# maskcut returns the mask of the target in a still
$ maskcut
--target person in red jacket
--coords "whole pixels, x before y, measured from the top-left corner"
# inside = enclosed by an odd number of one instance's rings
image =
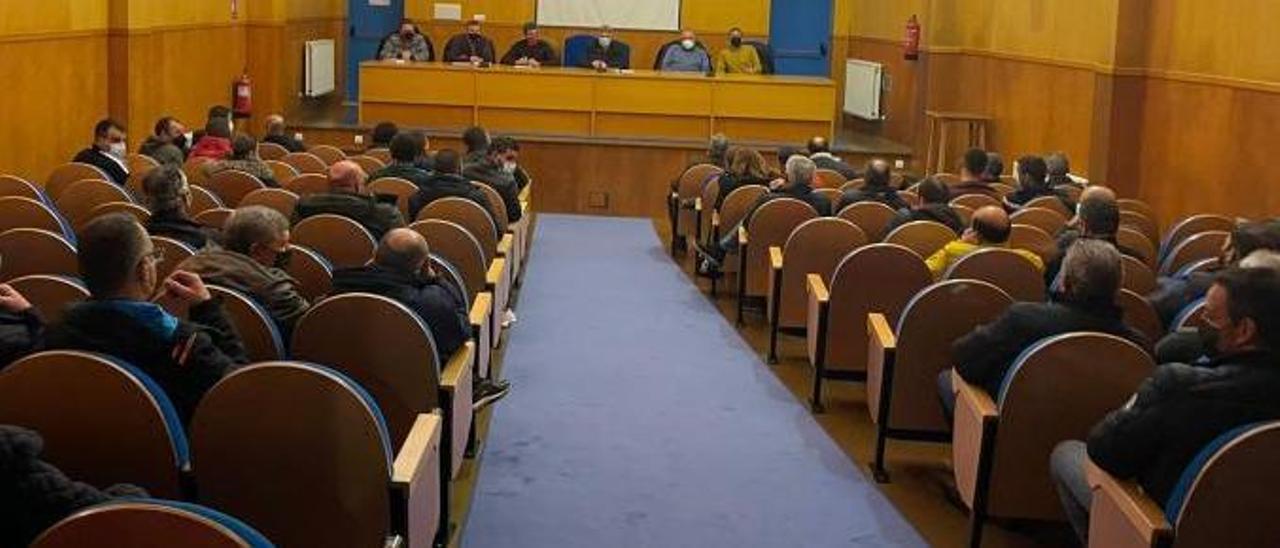
[[[206,125],[205,134],[196,144],[189,155],[189,159],[200,158],[211,160],[224,160],[232,156],[233,148],[231,140],[232,133],[230,121],[225,118],[211,118]]]

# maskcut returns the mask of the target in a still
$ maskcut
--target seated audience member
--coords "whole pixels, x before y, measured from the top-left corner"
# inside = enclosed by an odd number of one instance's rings
[[[143,180],[143,189],[145,196],[145,203],[151,214],[145,225],[147,232],[152,236],[168,237],[186,244],[196,250],[202,249],[215,238],[216,232],[193,220],[187,212],[193,198],[185,175],[177,166],[163,165],[150,171]]]
[[[816,167],[813,161],[802,155],[792,155],[787,161],[785,178],[775,180],[770,183],[770,192],[760,197],[752,206],[739,224],[724,231],[720,242],[711,242],[704,247],[700,242],[699,247],[704,259],[698,270],[699,275],[716,277],[720,275],[722,261],[729,252],[738,249],[738,230],[740,226],[749,226],[750,220],[759,208],[770,201],[785,198],[797,199],[810,205],[816,210],[819,216],[831,216],[831,205],[825,197],[813,191],[813,180]]]
[[[5,516],[0,522],[0,546],[20,547],[29,545],[45,530],[79,510],[118,498],[145,498],[148,494],[134,485],[118,484],[100,490],[91,485],[73,480],[53,465],[39,458],[44,449],[44,441],[37,432],[18,426],[0,424],[0,515]]]
[[[1089,239],[1102,240],[1117,246],[1123,255],[1133,253],[1119,247],[1116,238],[1120,221],[1120,212],[1114,192],[1109,187],[1093,186],[1084,190],[1076,207],[1076,215],[1056,237],[1056,255],[1046,263],[1045,276],[1046,284],[1051,284],[1058,274],[1067,249],[1079,239]]]
[[[1160,504],[1166,502],[1188,465],[1213,439],[1241,425],[1280,419],[1280,367],[1275,350],[1280,347],[1280,273],[1267,269],[1229,269],[1219,273],[1208,293],[1206,319],[1218,334],[1214,343],[1217,356],[1201,367],[1176,363],[1162,365],[1138,387],[1135,396],[1096,425],[1089,434],[1087,442],[1067,441],[1058,445],[1051,456],[1051,474],[1067,515],[1083,541],[1087,535],[1092,492],[1084,471],[1086,457],[1109,474],[1123,480],[1136,480],[1148,497]]]
[[[392,140],[400,131],[397,125],[394,122],[384,121],[377,124],[372,131],[369,150],[389,149]]]
[[[188,422],[200,398],[228,372],[247,362],[244,347],[223,310],[220,300],[213,298],[198,275],[179,269],[164,280],[158,279],[156,266],[161,259],[143,227],[127,214],[111,214],[94,219],[79,233],[78,258],[81,277],[91,294],[91,299],[69,306],[60,323],[50,326],[46,333],[45,346],[49,350],[67,349],[101,353],[116,357],[141,369],[156,381],[171,399],[184,423]]]
[[[433,45],[428,37],[418,31],[413,22],[405,18],[396,33],[387,37],[384,41],[378,55],[379,60],[396,59],[406,61],[429,62],[435,60]]]
[[[1148,340],[1125,324],[1122,310],[1116,303],[1122,277],[1121,254],[1112,246],[1099,240],[1080,240],[1070,248],[1064,261],[1062,287],[1050,303],[1022,302],[1013,304],[993,322],[979,327],[952,344],[952,361],[956,371],[965,381],[983,388],[993,399],[997,397],[1006,375],[1024,350],[1044,338],[1074,332],[1100,332],[1124,337],[1144,348],[1149,348]],[[945,370],[938,377],[940,396],[949,417],[955,405],[950,370]]]
[[[289,247],[290,227],[288,219],[275,210],[261,206],[248,206],[237,209],[227,221],[223,231],[224,247],[210,246],[179,264],[177,268],[198,274],[207,283],[240,291],[248,295],[268,311],[287,342],[295,323],[309,309],[310,304],[296,289],[297,282],[283,271],[291,254]]]
[[[1059,186],[1066,185],[1082,188],[1086,187],[1088,182],[1086,179],[1076,176],[1070,173],[1069,159],[1064,152],[1055,152],[1050,154],[1045,158],[1046,162],[1048,177],[1048,184],[1051,188]]]
[[[480,163],[484,161],[487,154],[491,139],[489,133],[485,128],[478,126],[473,126],[466,129],[462,136],[462,141],[466,149],[463,162],[464,166],[475,163]]]
[[[227,120],[230,125],[230,132],[234,132],[234,123],[232,110],[228,107],[223,105],[215,105],[208,108],[205,125],[194,129],[192,136],[189,142],[189,148],[192,147],[204,137],[205,133],[205,128],[209,122],[218,119],[222,119]]]
[[[501,63],[506,65],[523,66],[537,68],[544,65],[549,66],[557,66],[561,64],[558,54],[548,42],[539,38],[539,29],[536,23],[528,22],[523,27],[524,38],[513,44],[506,54],[502,58]]]
[[[251,136],[244,133],[236,133],[232,139],[232,153],[228,158],[207,163],[203,167],[207,175],[212,176],[225,171],[239,171],[253,175],[268,187],[276,188],[280,186],[274,177],[273,170],[257,155],[258,142]]]
[[[846,180],[850,181],[861,177],[857,170],[831,153],[829,142],[826,138],[819,136],[812,137],[807,145],[808,152],[818,169],[825,169],[835,171],[841,174]]]
[[[495,189],[502,197],[507,210],[508,222],[518,222],[522,217],[519,195],[524,185],[528,183],[528,177],[518,166],[519,147],[516,141],[508,137],[498,137],[493,140],[483,161],[468,164],[464,163],[463,176],[470,180],[483,183]]]
[[[1003,158],[998,152],[987,152],[988,157],[987,166],[982,175],[981,180],[988,183],[1000,183],[1002,174],[1003,176],[1004,166]]]
[[[443,61],[451,63],[459,62],[477,64],[487,63],[491,64],[495,62],[495,49],[492,41],[488,38],[481,34],[481,22],[476,19],[471,19],[466,24],[466,29],[464,33],[452,37],[446,44]]]
[[[710,73],[712,68],[710,59],[706,51],[698,45],[694,33],[688,29],[682,32],[680,41],[676,44],[668,46],[662,55],[662,60],[660,66],[660,71]]]
[[[757,51],[753,46],[743,43],[743,34],[740,28],[734,27],[729,31],[728,47],[718,52],[716,60],[716,72],[720,74],[759,74],[763,73],[763,67]]]
[[[964,224],[961,218],[949,204],[951,196],[947,185],[930,176],[922,181],[917,188],[921,200],[920,205],[900,212],[888,225],[886,234],[906,223],[917,221],[932,221],[946,225],[958,234],[964,231]]]
[[[189,143],[186,127],[178,120],[169,116],[165,116],[156,123],[153,135],[149,136],[140,146],[139,153],[155,160],[159,163],[181,166],[185,163],[187,150]]]
[[[1198,327],[1200,328],[1186,328],[1170,332],[1157,343],[1155,349],[1155,357],[1158,363],[1178,363],[1199,364],[1214,357],[1215,353],[1213,346],[1217,333],[1215,328]],[[1257,249],[1235,264],[1241,269],[1269,269],[1280,272],[1280,252],[1268,249]]]
[[[696,158],[688,163],[686,169],[703,164],[713,165],[723,170],[728,169],[727,160],[730,143],[729,138],[720,132],[712,135],[708,143],[708,147],[705,157]],[[671,193],[677,193],[682,174],[671,180],[670,187]],[[686,199],[682,205],[690,210],[693,206],[693,199]],[[669,213],[674,215],[673,202],[668,199]]]
[[[378,240],[390,230],[405,226],[404,220],[394,202],[386,203],[374,196],[369,195],[365,185],[367,177],[360,166],[350,161],[341,161],[330,166],[328,175],[330,188],[330,192],[302,197],[297,203],[294,214],[294,224],[309,217],[322,214],[333,214],[343,216],[353,220],[365,227]]]
[[[865,184],[860,188],[853,188],[842,193],[838,206],[832,210],[837,213],[846,207],[855,203],[868,201],[882,203],[896,210],[908,209],[908,204],[899,196],[898,191],[891,186],[891,169],[887,161],[876,159],[868,163],[863,176]]]
[[[286,126],[285,119],[281,116],[277,114],[273,114],[266,117],[267,133],[262,141],[273,143],[281,146],[291,153],[298,152],[306,152],[306,146],[298,139],[286,133]]]
[[[1188,305],[1205,296],[1213,281],[1216,270],[1233,266],[1240,260],[1257,250],[1263,249],[1280,251],[1280,220],[1240,222],[1232,232],[1220,255],[1217,267],[1208,272],[1197,272],[1184,276],[1166,276],[1159,279],[1159,288],[1148,297],[1167,327],[1171,325],[1176,316]]]
[[[1056,197],[1069,209],[1075,206],[1052,187],[1047,184],[1046,166],[1044,160],[1037,156],[1028,155],[1020,158],[1015,162],[1016,175],[1018,182],[1018,188],[1012,193],[1004,197],[1005,208],[1012,211],[1019,209],[1028,202],[1034,199],[1046,196]]]
[[[38,348],[42,339],[44,324],[40,314],[22,294],[7,284],[0,284],[0,370]]]
[[[459,197],[473,201],[489,212],[490,203],[486,194],[461,175],[461,160],[459,154],[451,149],[444,149],[436,155],[437,170],[420,185],[417,193],[412,196],[409,203],[410,217],[416,219],[420,210],[433,201],[447,197]]]
[[[728,150],[726,164],[726,169],[718,178],[719,190],[714,207],[718,211],[727,196],[735,190],[744,186],[755,185],[767,186],[775,177],[769,171],[761,154],[753,149],[742,147],[733,147]]]
[[[976,148],[968,150],[965,154],[960,175],[961,182],[951,187],[950,190],[953,197],[957,197],[970,194],[982,194],[999,200],[1003,198],[1000,192],[982,180],[982,174],[986,171],[988,159],[985,151]]]
[[[1012,230],[1008,215],[1002,208],[995,206],[985,206],[977,210],[973,215],[970,227],[964,231],[959,239],[951,241],[927,259],[926,263],[935,279],[940,279],[955,262],[969,254],[984,248],[1008,248],[1008,239]],[[1033,252],[1020,249],[1012,249],[1017,253],[1033,263],[1038,271],[1043,272],[1044,267],[1043,260]]]
[[[229,119],[221,118],[213,118],[206,124],[204,136],[195,144],[190,154],[190,158],[203,158],[214,161],[227,159],[233,153],[232,136],[232,124]]]
[[[784,171],[787,163],[792,156],[799,155],[809,157],[803,149],[791,146],[783,146],[778,148],[777,155],[778,166]]]
[[[629,50],[622,44],[614,40],[612,27],[603,26],[596,40],[589,47],[582,68],[593,68],[597,70],[618,69],[630,69]]]
[[[393,177],[408,180],[421,188],[426,185],[431,173],[419,167],[417,163],[424,153],[421,134],[414,132],[401,132],[392,139],[390,147],[391,163],[384,168],[370,175],[369,179],[375,181],[379,179]]]
[[[124,185],[128,179],[129,173],[126,157],[127,153],[126,134],[123,126],[111,119],[107,119],[96,123],[94,130],[94,140],[92,146],[77,153],[72,161],[91,165],[100,169],[110,177],[111,181],[119,185]]]
[[[388,233],[380,242],[373,262],[367,266],[337,270],[334,276],[334,294],[361,292],[380,295],[397,301],[416,313],[428,327],[436,346],[439,363],[444,365],[471,337],[468,303],[462,290],[440,279],[428,264],[430,250],[427,242],[421,234],[409,229],[396,229]],[[478,409],[503,397],[510,391],[509,383],[504,380],[477,379],[473,391],[473,405]]]

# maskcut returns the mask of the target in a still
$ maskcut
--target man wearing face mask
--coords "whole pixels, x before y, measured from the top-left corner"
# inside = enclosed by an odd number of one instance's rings
[[[669,46],[663,54],[660,70],[674,72],[687,72],[710,73],[712,68],[707,52],[697,43],[695,35],[692,31],[687,30],[682,32],[680,41],[676,44]]]
[[[611,27],[603,26],[597,39],[589,47],[581,68],[593,68],[597,70],[618,69],[629,69],[629,50],[627,46],[615,40]]]
[[[519,146],[515,140],[509,137],[497,137],[492,140],[482,161],[466,164],[462,174],[468,179],[481,182],[495,189],[502,197],[507,210],[508,221],[512,223],[517,222],[523,217],[519,200],[519,194],[524,184],[528,184],[528,175],[518,166]]]
[[[391,35],[385,39],[378,57],[381,61],[395,59],[406,61],[429,62],[434,60],[434,49],[429,39],[418,31],[415,25],[407,19],[402,21],[400,28],[397,33]]]
[[[1087,536],[1092,493],[1084,468],[1086,458],[1120,480],[1136,480],[1153,501],[1166,502],[1189,463],[1215,438],[1239,426],[1280,418],[1280,365],[1276,351],[1280,348],[1280,273],[1270,269],[1230,268],[1218,274],[1208,292],[1205,319],[1218,333],[1215,343],[1217,357],[1202,366],[1172,363],[1159,366],[1123,407],[1111,413],[1091,430],[1087,442],[1063,441],[1052,453],[1050,471],[1066,513],[1082,540]]]
[[[296,290],[297,282],[283,270],[290,256],[290,221],[277,211],[261,206],[246,206],[236,210],[227,221],[223,232],[224,248],[208,247],[180,264],[177,268],[195,273],[208,283],[241,291],[252,298],[267,310],[287,342],[295,322],[310,308],[310,303]]]
[[[718,53],[716,61],[716,72],[720,74],[762,74],[763,68],[757,51],[753,46],[743,44],[743,34],[740,28],[734,27],[729,34],[729,46]]]
[[[94,140],[92,146],[79,152],[73,159],[74,162],[89,164],[105,172],[114,183],[123,186],[126,182],[129,175],[126,158],[127,154],[126,135],[124,127],[116,121],[109,119],[105,119],[96,124],[94,130]]]
[[[479,20],[472,19],[467,22],[465,33],[454,36],[446,44],[444,56],[444,61],[452,63],[460,62],[465,63],[471,63],[476,65],[495,62],[495,51],[492,41],[481,34],[481,24]]]
[[[560,63],[558,55],[548,42],[539,38],[539,30],[537,24],[529,21],[523,27],[524,38],[512,45],[508,52],[503,57],[501,63],[505,65],[524,66],[535,68],[542,66],[558,66]]]
[[[139,153],[152,158],[162,165],[169,165],[182,166],[186,159],[187,150],[190,145],[190,137],[187,132],[187,128],[178,120],[170,116],[164,116],[156,123],[153,135],[147,138],[140,147]]]

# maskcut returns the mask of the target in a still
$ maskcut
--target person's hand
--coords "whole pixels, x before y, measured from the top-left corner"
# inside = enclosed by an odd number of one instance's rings
[[[163,283],[160,292],[154,300],[158,304],[175,316],[186,317],[190,307],[209,301],[212,296],[200,277],[193,273],[179,270],[170,275]]]
[[[407,60],[405,61],[411,60],[412,54],[412,52],[408,50],[401,50],[399,57],[403,60]]]
[[[781,188],[786,184],[786,180],[783,178],[776,178],[769,183],[769,188],[776,191]]]
[[[535,59],[529,58],[531,59],[527,59],[527,62],[530,67],[535,68],[540,68],[541,65],[540,62]]]
[[[479,64],[483,62],[483,58],[476,56],[472,55],[474,56],[470,56],[469,61],[474,64]]]
[[[970,244],[977,245],[980,243],[977,232],[971,228],[967,228],[962,234],[960,239],[965,242]]]
[[[0,310],[12,313],[18,313],[25,312],[33,307],[22,294],[7,284],[0,284]]]
[[[592,67],[596,69],[603,69],[608,67],[605,62],[601,60],[592,61]]]

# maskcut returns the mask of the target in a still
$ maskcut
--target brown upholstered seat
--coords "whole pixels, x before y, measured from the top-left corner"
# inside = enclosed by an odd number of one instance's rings
[[[297,245],[290,245],[291,259],[284,269],[297,283],[297,290],[309,301],[314,303],[331,292],[333,283],[333,265],[319,253],[309,248]]]
[[[78,265],[75,247],[60,235],[41,229],[19,228],[0,232],[0,282],[32,274],[44,274],[70,276],[78,276]]]
[[[291,232],[291,240],[298,245],[308,247],[322,254],[336,268],[358,267],[363,266],[373,259],[377,243],[367,229],[355,221],[346,217],[330,214],[322,214],[306,218],[294,226]]]
[[[430,219],[413,223],[409,228],[421,234],[427,241],[432,253],[442,256],[459,271],[466,285],[465,290],[471,298],[485,290],[488,265],[485,261],[481,245],[470,232],[457,223],[440,219]]]
[[[1058,254],[1057,244],[1054,237],[1037,227],[1031,225],[1015,224],[1011,228],[1008,244],[1010,248],[1027,250],[1037,254],[1047,263]]]
[[[1199,233],[1215,231],[1226,232],[1232,232],[1236,226],[1236,220],[1223,215],[1201,214],[1189,217],[1175,224],[1168,232],[1161,243],[1160,252],[1162,260],[1183,241]]]
[[[49,198],[56,201],[71,184],[83,180],[93,180],[110,181],[110,176],[95,166],[76,162],[71,162],[57,167],[46,180],[44,191]]]
[[[303,173],[287,182],[282,184],[282,187],[301,196],[307,196],[313,194],[320,194],[329,192],[330,189],[327,175],[314,173]]]
[[[1043,230],[1050,235],[1057,235],[1066,225],[1067,217],[1055,210],[1035,207],[1025,207],[1010,215],[1010,222],[1014,224],[1025,224],[1035,226]]]
[[[188,209],[189,214],[194,216],[209,210],[225,208],[225,206],[218,197],[205,188],[196,186],[188,186],[192,199],[191,204]]]
[[[131,216],[141,224],[145,224],[149,221],[151,214],[147,209],[138,204],[125,202],[110,202],[95,207],[90,211],[85,221],[80,225],[76,227],[77,231],[82,230],[86,224],[99,217],[112,214],[125,214]]]
[[[0,197],[8,197],[12,196],[23,197],[38,201],[43,201],[44,197],[43,193],[38,186],[22,178],[12,175],[6,175],[0,174]]]
[[[392,196],[396,198],[397,207],[400,211],[403,218],[408,219],[410,215],[409,201],[418,191],[417,185],[405,179],[392,177],[385,177],[372,181],[367,187],[369,192],[374,195]]]
[[[738,313],[737,320],[741,324],[744,302],[747,297],[762,297],[768,295],[769,256],[768,247],[784,245],[793,230],[805,221],[818,217],[817,212],[809,204],[793,198],[773,199],[759,207],[739,230],[739,246]]]
[[[1143,335],[1146,339],[1152,343],[1159,341],[1164,334],[1164,330],[1161,319],[1152,304],[1142,295],[1123,288],[1117,296],[1117,303],[1123,311],[1125,324]]]
[[[251,362],[258,362],[279,360],[285,357],[284,343],[277,327],[267,310],[260,304],[255,302],[252,297],[236,290],[209,284],[208,289],[213,296],[221,298],[223,308],[244,345],[248,357]]]
[[[221,230],[234,212],[234,210],[223,207],[219,207],[202,211],[193,216],[193,220],[202,225],[207,227]]]
[[[854,224],[844,219],[821,216],[804,222],[795,228],[782,246],[771,246],[768,251],[770,267],[767,311],[771,327],[769,358],[771,362],[777,362],[776,345],[779,329],[804,328],[806,324],[807,301],[806,292],[807,277],[812,274],[819,276],[824,283],[830,281],[836,267],[845,256],[868,243],[866,235]]]
[[[673,197],[676,201],[678,209],[678,214],[676,218],[676,225],[673,229],[673,238],[684,238],[694,235],[695,218],[693,208],[680,206],[679,204],[687,203],[692,204],[695,199],[701,195],[702,186],[710,177],[723,171],[720,167],[710,164],[697,164],[686,169],[678,179],[676,192]]]
[[[196,250],[182,242],[171,238],[159,236],[152,236],[151,240],[157,252],[162,253],[162,259],[156,265],[157,276],[162,279],[168,277],[178,265],[195,254]]]
[[[1122,266],[1123,272],[1122,287],[1141,295],[1149,295],[1157,289],[1157,281],[1155,272],[1140,260],[1132,256],[1124,255],[1122,259]]]
[[[880,202],[866,201],[848,205],[838,212],[838,217],[849,221],[858,226],[871,242],[880,242],[886,234],[889,225],[897,214],[891,207]]]
[[[126,190],[116,184],[98,180],[82,180],[71,184],[66,189],[55,201],[57,208],[72,227],[81,227],[91,219],[90,215],[94,208],[108,203],[119,202],[133,202],[132,198]]]
[[[319,158],[328,166],[347,159],[346,154],[339,148],[329,145],[315,145],[308,148],[307,152]]]
[[[950,228],[943,224],[932,221],[914,221],[902,225],[896,228],[885,237],[884,242],[903,246],[913,251],[924,260],[942,248],[948,243],[956,238],[957,234]]]
[[[838,172],[828,169],[817,169],[814,174],[814,187],[818,189],[834,189],[839,190],[848,182],[844,176]]]
[[[1185,267],[1197,262],[1218,257],[1231,238],[1231,233],[1223,231],[1204,231],[1184,239],[1169,250],[1161,263],[1159,273],[1163,275],[1172,275],[1177,273]]]
[[[292,166],[279,160],[269,160],[264,157],[264,162],[272,172],[274,178],[279,185],[284,186],[295,178],[299,176],[300,172]]]
[[[433,201],[425,206],[415,220],[420,221],[432,219],[446,220],[457,224],[467,229],[481,245],[485,256],[486,264],[492,261],[497,255],[497,249],[500,237],[496,230],[494,222],[489,212],[476,203],[464,198],[448,197]]]
[[[1119,247],[1151,269],[1157,268],[1157,249],[1153,241],[1141,232],[1133,228],[1122,226],[1116,234],[1116,242]]]
[[[33,199],[21,197],[2,197],[0,201],[0,232],[16,228],[37,228],[70,237],[72,235],[69,227],[65,224],[60,216],[49,206]]]
[[[239,207],[243,197],[254,191],[267,188],[265,184],[255,176],[245,172],[234,170],[225,170],[212,175],[202,186],[213,192],[226,206],[234,209]]]
[[[1153,218],[1134,211],[1128,211],[1122,210],[1120,213],[1120,227],[1137,231],[1146,237],[1150,241],[1152,245],[1157,245],[1160,241],[1159,230],[1157,225]]]
[[[1043,273],[1025,257],[1011,250],[996,248],[986,248],[977,250],[961,258],[951,265],[943,278],[948,279],[971,279],[989,282],[998,287],[1017,301],[1032,302],[1044,302],[1046,295],[1046,291]]]
[[[209,509],[198,510],[157,500],[120,501],[91,506],[74,513],[50,527],[31,544],[31,548],[75,548],[102,544],[106,538],[114,545],[135,548],[164,548],[174,546],[197,546],[205,548],[260,548],[261,544],[251,544],[250,540],[224,523],[205,514]]]
[[[347,159],[359,165],[366,174],[372,174],[386,167],[386,163],[372,156],[366,155],[349,156]]]
[[[244,195],[240,201],[238,207],[261,206],[275,210],[288,219],[292,219],[299,197],[296,193],[280,188],[259,188]]]
[[[87,288],[77,279],[66,275],[32,274],[7,281],[11,286],[25,297],[40,314],[43,320],[51,325],[59,322],[67,306],[87,299],[89,295]]]
[[[1069,210],[1060,198],[1056,196],[1042,196],[1033,199],[1024,204],[1023,208],[1037,208],[1048,209],[1059,214],[1065,219],[1072,217],[1075,213]]]
[[[286,155],[279,160],[291,166],[301,174],[326,174],[329,165],[325,160],[318,156],[309,152],[294,152]]]
[[[264,141],[258,143],[258,147],[257,151],[260,158],[265,161],[277,161],[286,156],[289,152],[286,148],[276,143]]]
[[[385,164],[390,164],[392,160],[389,149],[385,148],[377,148],[365,151],[365,155],[372,157],[381,161]]]
[[[972,210],[976,210],[982,207],[991,206],[1002,207],[1001,202],[993,197],[981,194],[967,194],[954,198],[949,204],[954,207],[958,205],[967,207]]]

